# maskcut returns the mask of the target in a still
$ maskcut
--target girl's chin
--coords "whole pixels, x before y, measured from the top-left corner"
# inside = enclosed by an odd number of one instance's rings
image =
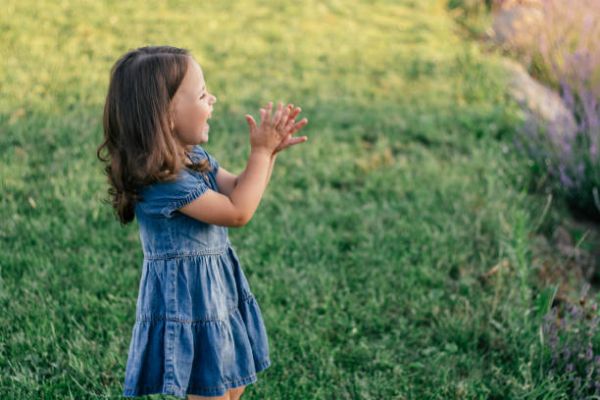
[[[208,125],[205,125],[205,126],[202,131],[201,136],[201,141],[203,142],[207,142],[209,137],[209,131],[210,129]]]

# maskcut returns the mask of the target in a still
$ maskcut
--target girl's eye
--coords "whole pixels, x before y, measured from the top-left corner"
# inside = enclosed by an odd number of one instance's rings
[[[201,97],[200,95],[200,99],[204,98],[205,96],[205,95],[204,93]]]

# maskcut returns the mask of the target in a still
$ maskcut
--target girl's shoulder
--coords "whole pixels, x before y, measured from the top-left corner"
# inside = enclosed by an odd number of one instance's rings
[[[208,190],[213,188],[217,171],[219,167],[217,160],[209,153],[198,144],[191,149],[190,156],[194,162],[207,158],[211,164],[210,178],[206,178],[200,173],[186,167],[182,168],[175,178],[171,180],[158,182],[145,186],[141,191],[142,198],[138,205],[145,214],[153,216],[171,218],[177,209],[191,202]]]
[[[136,204],[140,211],[147,215],[157,217],[171,218],[177,209],[191,202],[204,193],[209,190],[209,186],[202,177],[183,167],[173,180],[156,182],[146,186],[140,192],[142,199]]]

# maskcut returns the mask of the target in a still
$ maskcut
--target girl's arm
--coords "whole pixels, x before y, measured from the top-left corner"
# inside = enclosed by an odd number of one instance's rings
[[[276,153],[271,157],[271,161],[270,163],[268,172],[266,180],[266,186],[268,186],[272,172],[275,162],[277,155],[277,153]],[[243,177],[245,173],[245,171],[244,171],[236,178],[234,187],[234,189],[240,179],[243,179]]]
[[[276,152],[271,158],[271,164],[270,164],[266,180],[266,185],[268,186],[272,172],[276,160],[277,154]]]
[[[221,166],[220,166],[217,173],[216,178],[219,193],[229,196],[233,190],[237,182],[238,176],[230,172]]]
[[[244,170],[240,175],[236,175],[230,172],[221,166],[220,167],[217,173],[216,179],[219,190],[219,192],[227,196],[229,196],[233,190],[236,186],[239,180],[244,178],[245,172]],[[270,179],[274,165],[277,153],[272,157],[267,178],[267,186]]]
[[[204,222],[223,226],[240,227],[248,223],[257,209],[268,182],[273,163],[273,155],[261,150],[251,150],[246,168],[240,175],[234,188],[228,196],[210,189],[193,201],[178,209],[183,213],[193,218]]]
[[[259,150],[251,149],[247,167],[240,175],[234,188],[229,197],[231,201],[235,206],[240,214],[241,224],[244,225],[249,222],[257,208],[268,184],[270,174],[273,164],[273,154],[260,149]]]

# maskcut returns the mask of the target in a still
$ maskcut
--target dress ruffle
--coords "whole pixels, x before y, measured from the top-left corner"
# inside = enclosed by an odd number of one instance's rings
[[[267,336],[259,304],[248,288],[246,279],[235,256],[226,253],[213,257],[193,257],[184,261],[180,259],[145,261],[141,279],[135,323],[132,331],[123,395],[129,397],[153,394],[168,394],[184,398],[189,394],[204,396],[223,396],[228,389],[249,384],[257,381],[257,373],[267,368],[270,364]]]

